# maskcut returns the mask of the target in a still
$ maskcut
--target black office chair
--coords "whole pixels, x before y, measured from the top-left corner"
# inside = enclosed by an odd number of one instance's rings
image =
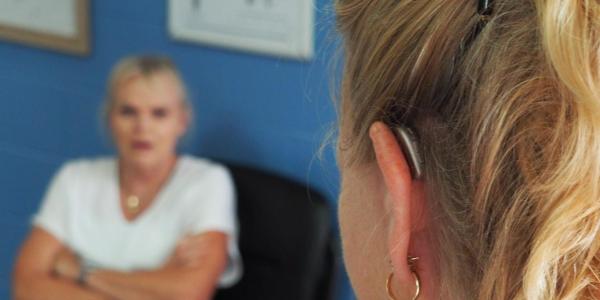
[[[239,245],[244,267],[244,274],[240,281],[231,288],[218,290],[215,300],[239,300],[244,299],[255,300],[332,300],[336,262],[336,257],[329,209],[323,197],[305,186],[281,177],[251,168],[229,165],[235,183],[238,200],[238,215],[240,228],[239,237]]]

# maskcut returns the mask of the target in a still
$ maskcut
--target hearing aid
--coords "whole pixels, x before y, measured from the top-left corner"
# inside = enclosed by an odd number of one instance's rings
[[[404,153],[409,165],[411,172],[412,177],[414,180],[418,180],[422,179],[423,175],[423,162],[419,151],[418,144],[416,137],[412,130],[406,127],[402,126],[396,126],[392,129]]]
[[[478,13],[483,16],[489,16],[492,12],[493,0],[479,0],[478,5]]]

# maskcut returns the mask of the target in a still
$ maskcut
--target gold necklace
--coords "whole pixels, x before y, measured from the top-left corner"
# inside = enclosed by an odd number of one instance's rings
[[[138,196],[134,195],[131,195],[126,198],[125,204],[127,208],[130,213],[135,213],[139,210],[141,203],[140,199]]]

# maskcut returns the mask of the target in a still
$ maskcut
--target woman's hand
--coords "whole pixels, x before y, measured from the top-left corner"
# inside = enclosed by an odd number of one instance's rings
[[[77,281],[81,270],[81,265],[79,257],[73,252],[69,249],[65,247],[57,254],[54,262],[53,269],[54,274],[62,278],[69,279],[73,281]]]
[[[42,228],[35,226],[23,244],[15,263],[15,270],[13,276],[13,299],[33,299],[56,300],[72,299],[89,300],[98,300],[115,299],[107,294],[77,284],[75,280],[64,279],[62,277],[77,278],[79,272],[78,268],[79,260],[63,243],[47,231]]]
[[[171,256],[164,267],[194,267],[199,266],[210,253],[209,248],[206,244],[210,242],[205,235],[188,235],[179,241]]]

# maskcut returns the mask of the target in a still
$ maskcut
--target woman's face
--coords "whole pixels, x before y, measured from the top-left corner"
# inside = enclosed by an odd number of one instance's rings
[[[136,76],[124,81],[118,85],[114,93],[115,97],[113,105],[109,115],[110,128],[119,153],[119,157],[126,163],[132,164],[142,167],[151,167],[164,162],[174,156],[178,140],[185,132],[188,120],[187,113],[184,107],[183,100],[184,95],[182,86],[177,77],[169,72],[159,72],[148,77]]]
[[[375,162],[350,164],[353,158],[349,157],[347,148],[360,141],[346,142],[350,136],[350,124],[344,124],[340,131],[340,138],[338,142],[337,158],[341,176],[341,189],[338,202],[340,206],[338,210],[345,265],[358,299],[388,299],[385,290],[385,281],[390,270],[387,248],[386,231],[389,226],[386,222],[384,202],[385,187],[381,173]]]

